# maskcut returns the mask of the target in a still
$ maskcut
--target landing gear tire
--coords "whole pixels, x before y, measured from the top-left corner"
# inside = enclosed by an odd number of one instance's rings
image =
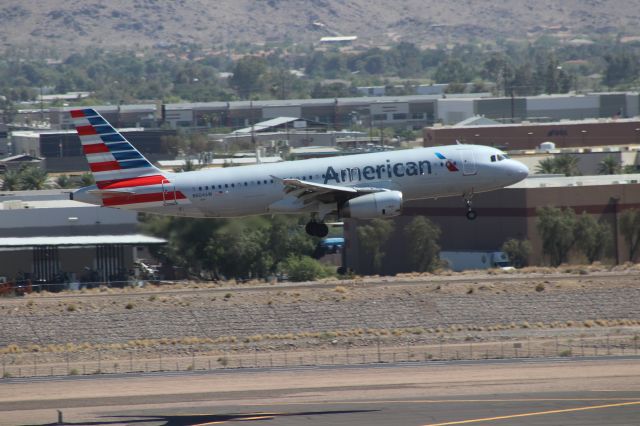
[[[312,221],[307,223],[305,227],[306,234],[313,236],[323,238],[328,235],[328,227],[326,224]]]
[[[477,213],[472,207],[471,197],[473,194],[464,197],[467,209],[466,215],[467,219],[471,221],[476,219],[477,215]]]

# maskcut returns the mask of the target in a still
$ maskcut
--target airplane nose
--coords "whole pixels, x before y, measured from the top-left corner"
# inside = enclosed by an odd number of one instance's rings
[[[528,167],[524,164],[518,161],[512,160],[510,167],[509,174],[515,178],[519,181],[525,179],[529,175],[529,171]]]

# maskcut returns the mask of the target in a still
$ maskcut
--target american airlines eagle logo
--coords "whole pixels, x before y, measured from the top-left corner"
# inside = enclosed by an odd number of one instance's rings
[[[436,156],[441,160],[446,160],[445,165],[450,172],[455,172],[459,171],[455,163],[450,160],[446,159],[446,157],[442,154],[438,152],[435,152]]]

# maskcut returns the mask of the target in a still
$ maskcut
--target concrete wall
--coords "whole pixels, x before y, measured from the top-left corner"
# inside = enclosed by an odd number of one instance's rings
[[[445,124],[454,124],[475,115],[473,101],[469,99],[439,99],[437,105],[436,120]]]
[[[137,212],[118,209],[110,209],[78,203],[66,202],[64,207],[58,208],[24,208],[12,210],[0,209],[0,234],[5,237],[16,236],[26,237],[31,236],[76,235],[123,234],[135,232],[137,227]],[[75,204],[83,207],[71,207],[67,204]]]
[[[563,96],[535,97],[527,98],[526,102],[527,114],[527,119],[549,119],[553,120],[568,119],[581,119],[599,117],[599,97],[595,95],[582,95],[580,96]]]

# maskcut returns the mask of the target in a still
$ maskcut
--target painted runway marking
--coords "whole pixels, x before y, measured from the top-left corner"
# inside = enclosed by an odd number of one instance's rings
[[[622,403],[583,407],[535,412],[510,415],[492,417],[449,422],[424,425],[425,426],[445,426],[465,424],[484,422],[517,418],[534,416],[555,414],[572,412],[592,410],[617,407],[636,405],[640,405],[640,401],[636,401],[632,402],[626,402]]]

